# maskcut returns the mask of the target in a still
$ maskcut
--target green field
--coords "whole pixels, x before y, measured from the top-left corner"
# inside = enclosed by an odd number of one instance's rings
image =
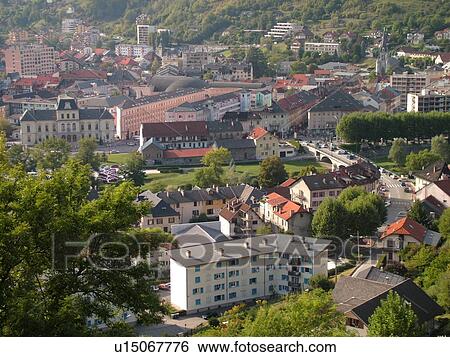
[[[144,188],[154,191],[158,191],[166,189],[168,186],[177,187],[194,184],[194,179],[195,171],[199,168],[193,168],[185,173],[164,173],[147,175],[147,179]],[[289,175],[299,171],[303,167],[310,165],[316,167],[321,172],[326,170],[326,168],[316,161],[310,160],[298,160],[298,161],[285,162],[285,168]],[[236,165],[236,171],[242,173],[246,173],[251,177],[257,177],[259,173],[259,164],[250,164]]]
[[[109,154],[108,157],[107,163],[110,164],[118,164],[120,165],[125,163],[126,159],[129,155],[129,153],[117,153],[115,154]]]
[[[383,168],[401,175],[403,174],[407,174],[407,169],[403,167],[400,167],[395,163],[388,158],[386,157],[380,157],[382,158],[374,159],[373,162],[375,163],[379,166]]]

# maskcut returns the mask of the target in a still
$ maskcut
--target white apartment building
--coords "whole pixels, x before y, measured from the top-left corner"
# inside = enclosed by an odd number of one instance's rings
[[[183,247],[171,250],[170,256],[171,302],[176,308],[192,313],[233,305],[237,303],[303,291],[309,288],[310,278],[316,275],[327,275],[328,247],[331,241],[327,240],[280,234],[258,236]]]
[[[446,112],[450,112],[450,90],[446,93],[438,93],[434,91],[423,89],[420,94],[407,93],[407,112],[429,112],[433,111]]]
[[[138,24],[136,27],[137,35],[137,44],[140,45],[149,45],[150,33],[151,26],[149,25]]]
[[[61,25],[61,29],[62,33],[68,34],[73,33],[76,31],[78,25],[81,24],[81,20],[80,19],[72,18],[65,18],[67,19],[63,19]]]
[[[147,54],[153,50],[150,46],[143,44],[134,45],[132,44],[119,44],[115,46],[115,53],[117,56],[136,57],[143,57]]]
[[[266,37],[270,37],[280,39],[284,38],[297,31],[303,28],[303,26],[294,24],[295,23],[285,22],[286,23],[279,22],[264,36]]]
[[[430,84],[430,78],[427,74],[423,73],[418,73],[410,74],[406,72],[399,74],[395,73],[390,76],[390,86],[396,90],[401,94],[401,107],[407,109],[407,93],[416,94],[421,93],[421,90]]]
[[[336,54],[339,55],[340,53],[340,45],[339,43],[317,42],[305,42],[304,48],[305,52],[317,52],[321,54],[326,53],[332,56],[332,55]]]
[[[54,73],[55,69],[55,53],[54,48],[42,45],[19,45],[15,46],[11,46],[5,50],[5,55],[6,73],[18,73],[22,77],[29,77],[50,74]]]

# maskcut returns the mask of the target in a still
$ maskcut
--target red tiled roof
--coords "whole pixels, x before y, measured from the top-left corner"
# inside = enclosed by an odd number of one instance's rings
[[[59,84],[60,80],[60,78],[59,77],[47,76],[37,76],[39,77],[31,78],[21,78],[14,83],[15,86],[43,86],[49,84]]]
[[[293,178],[290,178],[288,179],[282,183],[281,182],[280,186],[285,187],[289,187],[294,183],[297,181],[297,180]]]
[[[394,234],[403,235],[407,235],[411,236],[417,240],[417,241],[422,242],[426,234],[427,230],[426,228],[417,222],[407,217],[400,219],[393,223],[389,225],[383,233],[381,239],[383,239]]]
[[[191,149],[178,149],[168,150],[164,151],[164,158],[168,159],[177,158],[186,158],[201,157],[203,156],[211,150],[211,148],[195,148]]]
[[[260,127],[255,127],[257,128],[254,128],[252,132],[251,132],[249,136],[254,139],[256,140],[262,137],[268,133],[265,129]]]
[[[314,69],[314,74],[317,75],[330,75],[331,73],[331,71],[330,70],[322,69],[316,69],[315,71]]]
[[[131,58],[129,57],[122,57],[124,58],[120,58],[116,59],[116,63],[123,66],[135,66],[139,64]]]
[[[309,77],[305,74],[295,74],[293,75],[292,76],[292,80],[296,82],[297,85],[308,85],[309,83]]]
[[[281,205],[279,204],[285,203],[289,201],[288,199],[282,196],[277,193],[274,192],[267,195],[267,203],[272,206]]]
[[[92,79],[106,79],[107,75],[107,72],[103,71],[95,70],[88,70],[80,69],[82,70],[77,70],[61,74],[61,78],[62,77],[69,80],[71,79],[75,80]]]
[[[277,206],[278,210],[273,213],[286,221],[290,219],[296,214],[302,212],[306,212],[306,210],[301,206],[274,192],[267,196],[267,203],[271,206]]]
[[[109,51],[107,49],[99,48],[95,48],[94,53],[99,56],[102,56],[105,52]]]

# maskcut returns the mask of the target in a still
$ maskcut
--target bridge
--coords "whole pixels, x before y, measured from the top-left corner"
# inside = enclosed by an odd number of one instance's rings
[[[326,148],[318,148],[314,146],[314,145],[310,143],[305,143],[307,144],[303,144],[303,147],[313,154],[318,161],[330,164],[332,165],[332,171],[337,170],[341,165],[346,167],[358,162],[355,160],[351,160],[346,157],[342,155],[338,155],[337,152],[332,151]]]

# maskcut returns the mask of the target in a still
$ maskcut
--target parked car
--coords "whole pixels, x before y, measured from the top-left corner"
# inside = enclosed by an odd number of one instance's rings
[[[170,290],[171,286],[171,284],[169,283],[163,283],[165,284],[161,284],[157,287],[159,287],[159,289],[164,290]]]
[[[407,216],[407,212],[403,211],[401,211],[397,214],[397,218],[403,218]]]

